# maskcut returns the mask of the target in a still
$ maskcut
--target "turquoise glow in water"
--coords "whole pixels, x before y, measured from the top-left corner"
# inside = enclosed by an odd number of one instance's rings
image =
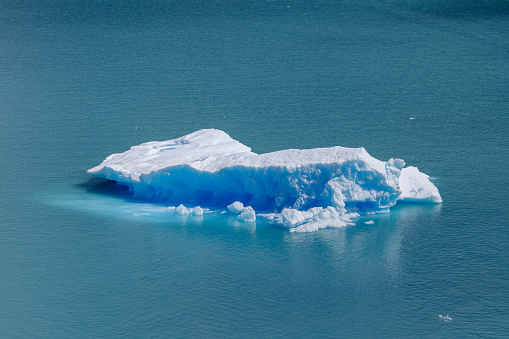
[[[0,5],[0,89],[2,193],[0,239],[0,333],[6,337],[283,337],[501,337],[509,335],[508,177],[505,161],[509,154],[509,78],[507,21],[509,8],[505,2],[393,1],[377,4],[372,1],[349,2],[259,1],[242,4],[230,2],[98,2],[5,2]],[[169,215],[161,206],[131,200],[124,192],[96,189],[85,171],[108,156],[142,142],[176,138],[202,128],[220,128],[258,153],[287,149],[335,146],[363,147],[377,159],[401,158],[431,176],[445,202],[440,205],[400,205],[387,214],[360,218],[355,226],[294,235],[264,222],[240,224],[228,216],[213,214],[198,218]],[[444,322],[438,315],[450,315],[452,322]]]

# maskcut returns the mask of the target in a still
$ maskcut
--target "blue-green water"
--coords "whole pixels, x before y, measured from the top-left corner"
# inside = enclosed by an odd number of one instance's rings
[[[506,170],[509,151],[509,3],[505,1],[254,1],[130,1],[4,1],[0,3],[0,194],[0,337],[98,338],[131,337],[509,337],[509,177]],[[165,214],[156,206],[131,201],[127,196],[98,189],[85,172],[109,155],[145,141],[172,139],[202,128],[220,128],[258,153],[285,149],[335,146],[362,147],[381,161],[395,156],[431,175],[445,202],[441,206],[397,205],[390,214],[360,219],[355,226],[303,234],[292,234],[260,221],[255,225],[240,225],[227,217],[179,218]],[[453,321],[445,323],[437,316],[449,314]]]

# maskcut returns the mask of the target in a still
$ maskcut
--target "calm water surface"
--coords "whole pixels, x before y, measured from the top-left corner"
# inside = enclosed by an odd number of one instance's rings
[[[507,1],[350,1],[185,1],[126,1],[53,1],[42,4],[36,1],[5,1],[0,4],[0,165],[2,170],[0,216],[0,333],[5,337],[97,338],[130,337],[505,337],[509,336],[508,178],[506,164],[509,154],[509,5]],[[240,225],[227,216],[211,215],[200,218],[178,218],[161,211],[161,207],[131,200],[127,195],[98,188],[85,172],[108,156],[142,142],[176,138],[201,128],[220,128],[258,153],[287,149],[335,146],[365,147],[370,154],[384,161],[395,156],[429,174],[445,199],[442,205],[400,205],[385,215],[360,218],[355,226],[303,234],[292,234],[263,222]],[[438,315],[451,315],[452,322],[441,322]]]

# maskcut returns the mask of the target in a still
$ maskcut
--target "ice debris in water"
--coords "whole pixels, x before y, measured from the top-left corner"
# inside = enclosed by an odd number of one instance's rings
[[[101,164],[88,170],[92,175],[111,180],[128,187],[135,197],[177,206],[175,211],[180,214],[199,214],[201,209],[188,209],[183,205],[204,206],[219,210],[227,208],[231,213],[238,215],[238,220],[249,222],[256,220],[256,214],[293,231],[311,231],[328,227],[342,227],[351,223],[352,218],[361,215],[386,212],[399,201],[418,203],[438,203],[442,201],[437,188],[429,181],[429,177],[414,167],[405,167],[405,161],[398,159],[391,159],[386,162],[371,157],[364,148],[354,148],[334,147],[302,150],[292,149],[263,154],[252,153],[250,148],[233,139],[223,131],[206,128],[173,140],[149,142],[136,146],[125,152],[108,156]]]
[[[203,209],[199,206],[197,206],[193,208],[187,208],[182,204],[179,205],[179,206],[175,208],[176,213],[182,215],[190,215],[190,214],[194,215],[199,216],[203,215]],[[171,208],[170,208],[168,209],[173,209]]]
[[[255,222],[256,220],[256,214],[254,210],[251,206],[244,207],[244,206],[241,202],[237,201],[236,201],[231,204],[227,206],[228,211],[233,214],[237,215],[237,219],[238,221],[249,222]]]
[[[368,224],[369,225],[374,224],[374,221],[373,220],[369,220],[369,221],[364,222],[364,224]]]
[[[444,315],[439,315],[440,320],[442,320],[444,322],[451,322],[452,320],[452,318],[448,315],[442,316]]]
[[[255,222],[256,220],[256,215],[254,209],[250,206],[246,207],[244,207],[241,211],[241,213],[237,216],[237,220],[240,221],[248,223],[249,222]]]

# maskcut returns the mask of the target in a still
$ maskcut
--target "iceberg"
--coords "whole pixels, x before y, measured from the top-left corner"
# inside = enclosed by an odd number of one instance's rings
[[[247,146],[232,138],[225,132],[213,129],[204,129],[173,140],[149,142],[136,146],[125,152],[110,155],[99,165],[87,171],[94,176],[111,180],[128,187],[136,198],[165,203],[177,207],[177,213],[188,214],[194,213],[183,206],[204,206],[214,209],[227,209],[241,221],[254,222],[257,214],[292,231],[312,231],[322,228],[346,226],[355,216],[386,212],[398,202],[423,203],[442,203],[439,192],[426,174],[422,173],[415,167],[405,167],[405,161],[398,159],[391,159],[385,162],[374,158],[363,148],[332,147],[300,150],[292,149],[257,155]],[[197,209],[194,214],[201,213]]]

